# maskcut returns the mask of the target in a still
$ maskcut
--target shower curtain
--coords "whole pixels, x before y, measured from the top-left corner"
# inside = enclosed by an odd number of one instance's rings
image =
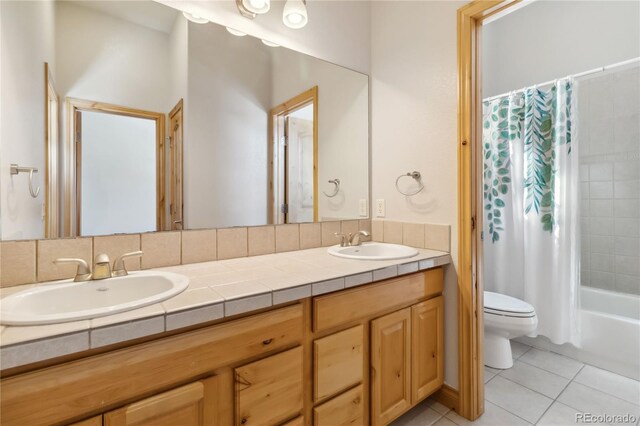
[[[579,200],[578,161],[576,137],[576,83],[570,78],[557,81],[551,88],[545,90],[535,87],[483,102],[483,140],[484,156],[483,185],[484,223],[483,236],[485,289],[519,298],[534,305],[539,321],[536,333],[547,337],[556,344],[568,342],[578,345],[579,249],[578,214]]]

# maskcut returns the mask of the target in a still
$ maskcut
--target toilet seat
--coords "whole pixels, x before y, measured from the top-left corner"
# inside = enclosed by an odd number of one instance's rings
[[[534,307],[528,303],[513,297],[501,294],[485,291],[484,294],[484,313],[508,317],[523,318],[530,318],[536,316]]]

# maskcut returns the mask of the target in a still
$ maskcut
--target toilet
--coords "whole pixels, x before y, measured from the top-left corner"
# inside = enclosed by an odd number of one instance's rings
[[[514,297],[492,292],[484,291],[484,329],[485,333],[484,348],[484,362],[486,366],[499,369],[507,369],[512,367],[513,363],[510,339],[530,334],[537,329],[538,319],[534,307],[528,303]]]

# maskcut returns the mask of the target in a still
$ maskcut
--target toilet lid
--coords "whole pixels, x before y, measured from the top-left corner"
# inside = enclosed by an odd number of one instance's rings
[[[531,316],[536,313],[534,307],[528,303],[516,298],[509,296],[492,292],[486,291],[484,293],[484,312],[499,314],[509,316]]]

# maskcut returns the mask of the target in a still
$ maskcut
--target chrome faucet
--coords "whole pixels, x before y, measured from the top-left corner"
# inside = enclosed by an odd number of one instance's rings
[[[364,230],[361,230],[357,232],[349,235],[349,245],[352,246],[357,246],[361,245],[361,241],[360,240],[361,236],[365,237],[369,237],[370,233]]]
[[[362,236],[365,237],[371,236],[369,232],[361,230],[359,232],[346,234],[342,233],[335,233],[334,235],[340,238],[340,247],[357,246],[362,245],[360,240]]]
[[[94,264],[93,273],[86,260],[78,258],[59,258],[53,261],[56,264],[78,264],[76,275],[74,279],[75,282],[84,282],[92,280],[99,280],[114,277],[128,275],[124,262],[125,259],[136,256],[142,256],[143,251],[135,251],[137,252],[126,253],[120,256],[114,261],[112,270],[108,255],[103,253],[96,256]]]

